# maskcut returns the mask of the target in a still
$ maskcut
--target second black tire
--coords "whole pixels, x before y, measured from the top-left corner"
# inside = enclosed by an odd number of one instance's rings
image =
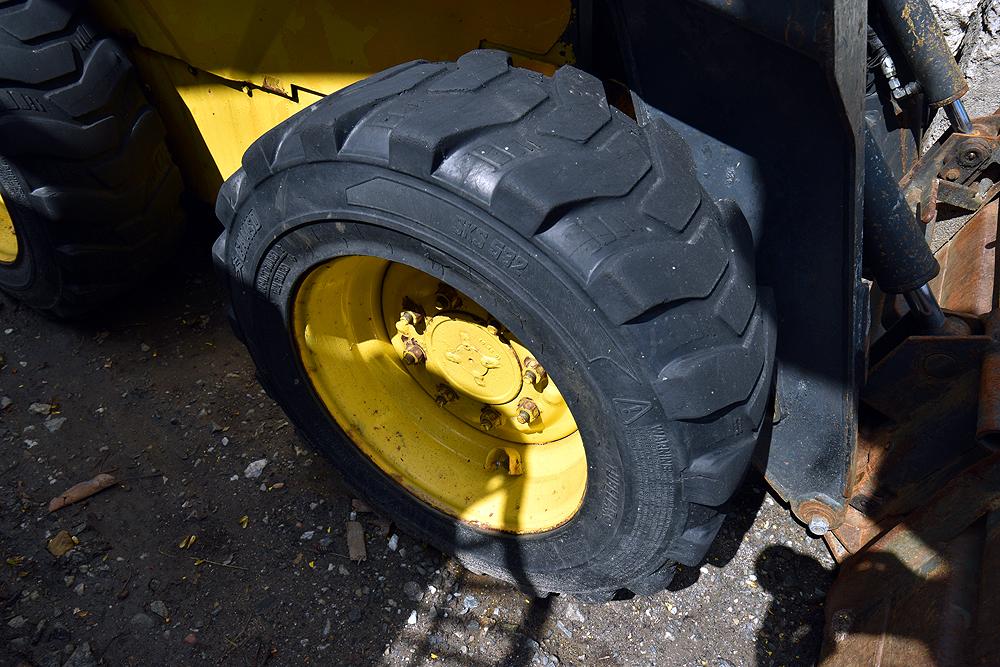
[[[638,123],[608,104],[600,81],[570,66],[550,77],[511,67],[506,53],[475,50],[453,63],[410,62],[371,77],[310,106],[257,140],[220,193],[216,211],[226,230],[215,246],[215,260],[228,277],[234,321],[257,365],[260,379],[308,440],[331,456],[350,484],[406,530],[459,557],[467,566],[540,592],[560,591],[603,600],[625,592],[652,593],[669,584],[676,562],[694,566],[704,557],[724,518],[718,508],[732,495],[745,473],[768,404],[775,339],[774,323],[757,297],[749,229],[735,205],[718,206],[699,185],[685,142],[661,120]],[[410,494],[367,459],[325,410],[298,358],[291,331],[295,289],[309,270],[335,257],[358,253],[384,257],[432,273],[484,304],[522,340],[542,351],[578,421],[589,465],[584,505],[569,522],[544,534],[518,535],[483,531],[436,511]]]
[[[183,215],[180,207],[181,177],[166,147],[164,123],[144,95],[131,63],[119,43],[100,34],[78,3],[67,0],[21,0],[0,6],[0,194],[17,236],[18,251],[15,260],[0,262],[0,288],[31,306],[60,318],[80,315],[135,286],[171,256],[182,231]]]

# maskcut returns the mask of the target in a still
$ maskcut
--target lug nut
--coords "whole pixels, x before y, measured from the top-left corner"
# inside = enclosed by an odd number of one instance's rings
[[[456,290],[452,287],[440,282],[435,298],[434,308],[439,311],[452,310],[458,307],[461,303],[461,299]]]
[[[426,362],[426,354],[423,348],[413,338],[403,337],[404,350],[403,359],[405,364],[412,365]]]
[[[484,431],[488,431],[500,425],[502,420],[500,413],[490,406],[484,406],[481,411],[480,416],[480,423],[481,427]]]
[[[410,310],[403,310],[400,315],[400,322],[404,322],[409,325],[415,325],[423,320],[423,315],[418,312]]]
[[[546,379],[547,374],[544,368],[534,358],[528,357],[523,360],[524,372],[523,374],[524,380],[534,385],[541,383]]]
[[[528,398],[522,398],[517,405],[517,414],[516,419],[518,423],[526,425],[530,424],[539,418],[540,414],[540,410],[535,402]]]
[[[452,402],[458,399],[457,393],[448,385],[442,383],[437,385],[437,395],[435,399],[436,404],[440,407],[443,407]]]

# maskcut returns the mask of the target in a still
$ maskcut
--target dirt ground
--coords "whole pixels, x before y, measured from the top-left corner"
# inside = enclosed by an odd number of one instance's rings
[[[332,466],[300,441],[282,413],[257,384],[249,357],[228,328],[222,295],[208,260],[211,231],[207,227],[176,264],[140,292],[123,299],[110,312],[83,323],[60,325],[0,296],[0,640],[0,665],[394,665],[702,665],[811,665],[817,657],[822,630],[822,604],[834,565],[821,542],[807,536],[754,473],[744,486],[705,565],[680,572],[671,589],[654,596],[600,605],[585,604],[563,595],[531,600],[511,587],[464,571],[457,563],[369,512],[356,515],[366,531],[367,561],[349,560],[344,523],[351,519],[353,498]],[[122,481],[90,499],[50,514],[47,502],[70,486],[103,471]],[[63,530],[78,544],[58,559],[49,550],[49,541]],[[249,464],[267,459],[259,478],[247,477]]]

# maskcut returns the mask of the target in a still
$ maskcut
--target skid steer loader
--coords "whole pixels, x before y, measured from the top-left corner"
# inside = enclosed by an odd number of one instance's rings
[[[330,456],[350,485],[405,529],[483,572],[540,595],[559,591],[594,601],[658,592],[678,568],[703,560],[752,459],[804,528],[825,540],[842,567],[828,602],[827,664],[988,664],[995,652],[1000,483],[1000,320],[995,256],[1000,165],[1000,115],[969,119],[961,100],[968,88],[925,0],[763,2],[708,0],[543,0],[480,4],[443,0],[425,3],[245,2],[13,0],[0,5],[0,288],[55,317],[76,317],[123,296],[181,249],[182,198],[213,204],[224,230],[211,251],[231,297],[231,323],[253,357],[261,384],[288,414],[303,438]],[[951,127],[929,150],[919,150],[934,113],[941,109]]]

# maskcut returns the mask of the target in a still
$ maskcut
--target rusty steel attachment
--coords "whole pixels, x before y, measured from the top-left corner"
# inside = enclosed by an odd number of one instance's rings
[[[992,311],[986,322],[986,333],[993,340],[984,355],[981,370],[980,390],[976,434],[977,441],[983,446],[993,450],[1000,450],[1000,309]]]
[[[999,643],[1000,604],[992,591],[1000,590],[1000,487],[1000,311],[1000,284],[996,259],[1000,206],[995,192],[936,254],[942,272],[930,283],[948,317],[948,326],[926,336],[905,320],[898,320],[870,346],[868,377],[862,393],[858,445],[854,453],[846,510],[840,522],[822,536],[842,568],[827,598],[827,625],[821,666],[868,664],[926,666],[995,664]],[[925,158],[910,175],[910,194],[924,195],[915,184],[938,179],[964,182],[987,161],[984,144],[964,142],[968,137],[940,143],[937,157]],[[995,117],[973,121],[977,128],[992,127]],[[926,200],[934,211],[936,193]]]
[[[954,132],[938,143],[916,162],[901,182],[907,203],[922,223],[929,224],[961,214],[976,211],[1000,194],[1000,180],[996,173],[1000,168],[1000,112],[993,115],[972,119],[968,133]]]

